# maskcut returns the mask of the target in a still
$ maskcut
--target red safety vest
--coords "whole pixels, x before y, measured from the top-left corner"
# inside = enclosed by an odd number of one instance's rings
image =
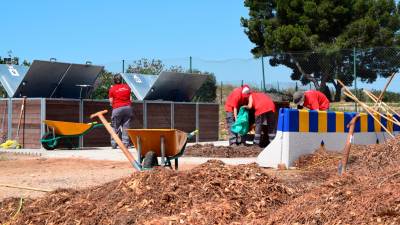
[[[330,103],[326,96],[321,92],[319,91],[313,90],[309,90],[304,93],[304,102],[303,106],[311,110],[328,110],[329,108]]]
[[[248,100],[248,96],[246,99],[246,96],[242,94],[243,87],[239,87],[234,89],[228,96],[225,103],[225,111],[228,112],[233,112],[233,109],[236,107],[239,111],[239,108],[243,105],[247,104]]]
[[[255,116],[258,116],[264,113],[272,111],[273,112],[275,112],[275,105],[271,98],[266,94],[261,92],[253,92],[251,95],[253,99],[252,109],[253,107],[255,110]]]
[[[126,84],[116,84],[112,86],[109,91],[109,98],[111,98],[113,99],[112,108],[115,109],[120,107],[127,106],[131,105],[130,97],[131,95],[131,91],[130,87]]]

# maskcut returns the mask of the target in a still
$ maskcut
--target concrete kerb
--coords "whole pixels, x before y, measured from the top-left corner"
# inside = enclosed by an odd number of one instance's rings
[[[58,150],[48,151],[44,149],[0,149],[0,153],[2,152],[16,154],[35,156],[47,158],[76,158],[94,160],[100,160],[123,161],[128,161],[120,149],[112,149],[109,147],[100,147],[98,148],[93,148],[74,150]],[[201,164],[213,159],[220,160],[227,164],[232,165],[247,164],[256,162],[256,157],[246,158],[223,158],[201,157],[184,157],[179,157],[179,164]],[[203,144],[213,144],[216,146],[227,146],[228,142],[222,141],[218,142],[214,142],[200,143]],[[134,149],[129,149],[130,152],[135,155],[137,151]],[[188,146],[194,145],[196,143],[189,143]]]

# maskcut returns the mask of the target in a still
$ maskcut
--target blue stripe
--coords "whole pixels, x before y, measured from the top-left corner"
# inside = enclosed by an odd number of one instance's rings
[[[284,117],[284,108],[280,108],[278,116],[278,121],[277,130],[280,131],[287,131],[284,128],[284,119],[283,121]]]
[[[336,132],[336,113],[334,112],[328,111],[327,116],[328,121],[327,122],[327,131],[330,132]]]
[[[385,118],[381,117],[381,120],[380,120],[382,124],[386,129],[387,127],[387,120]],[[380,128],[381,132],[385,132],[385,130],[381,125]]]
[[[309,113],[309,132],[318,132],[318,111],[312,110],[310,110]]]
[[[347,126],[351,120],[353,116],[352,113],[344,113],[344,131],[347,132],[349,131],[349,128]]]
[[[400,131],[400,127],[398,125],[394,124],[393,125],[393,130],[396,131]],[[399,116],[395,115],[392,115],[398,120],[396,121],[400,121]]]
[[[297,110],[288,110],[288,112],[289,116],[286,117],[287,119],[288,120],[284,122],[289,124],[288,130],[292,132],[298,132],[299,130],[299,111]]]
[[[370,115],[368,115],[368,132],[375,132],[374,125],[374,120],[372,116]]]

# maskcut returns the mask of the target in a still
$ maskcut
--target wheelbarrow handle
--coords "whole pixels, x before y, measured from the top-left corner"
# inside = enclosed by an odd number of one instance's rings
[[[198,134],[199,132],[199,130],[195,129],[197,130],[195,130],[192,132],[187,134],[187,138],[189,139]]]

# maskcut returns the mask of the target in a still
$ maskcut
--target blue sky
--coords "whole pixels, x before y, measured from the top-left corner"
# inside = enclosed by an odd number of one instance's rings
[[[96,63],[106,63],[124,59],[151,58],[178,58],[191,56],[208,59],[251,58],[249,51],[252,45],[248,40],[240,24],[240,17],[248,15],[242,1],[222,0],[217,1],[205,0],[199,1],[157,0],[135,1],[79,1],[75,0],[63,1],[38,0],[32,1],[25,1],[17,0],[7,5],[7,10],[2,9],[2,37],[0,55],[5,55],[8,50],[12,49],[15,55],[29,59],[55,57],[60,60],[80,62],[89,59]]]
[[[42,59],[47,60],[54,57],[59,61],[82,63],[89,60],[96,64],[104,65],[110,71],[118,72],[122,69],[121,62],[124,58],[128,63],[140,58],[161,59],[166,65],[180,65],[186,68],[189,66],[189,56],[193,56],[193,67],[205,71],[214,72],[218,80],[239,83],[242,78],[248,83],[259,84],[262,76],[260,60],[253,59],[250,51],[253,45],[248,39],[240,25],[240,16],[246,17],[248,13],[241,0],[203,0],[199,1],[159,0],[143,0],[85,1],[71,0],[67,1],[41,0],[30,1],[14,0],[7,4],[3,4],[2,17],[2,34],[0,38],[0,56],[6,57],[8,50],[12,50],[14,55],[26,60]],[[273,83],[290,81],[289,75],[290,71],[283,68],[270,68],[266,62],[266,77],[267,83]]]

